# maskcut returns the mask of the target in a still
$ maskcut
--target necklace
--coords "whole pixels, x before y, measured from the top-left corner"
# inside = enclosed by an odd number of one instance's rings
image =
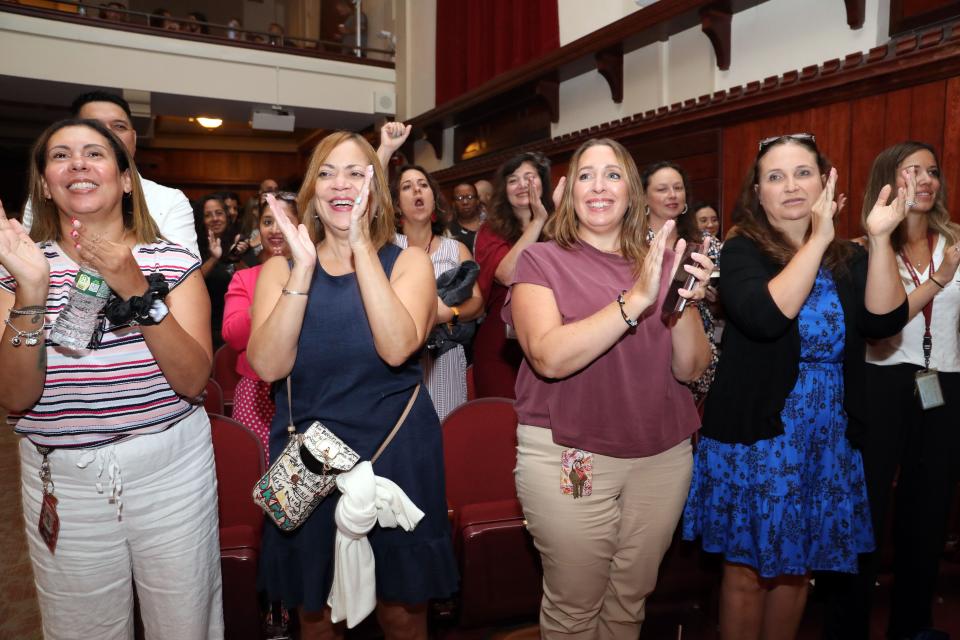
[[[427,254],[430,255],[432,247],[432,242],[434,238],[434,234],[432,232],[431,235],[427,245],[426,250]]]

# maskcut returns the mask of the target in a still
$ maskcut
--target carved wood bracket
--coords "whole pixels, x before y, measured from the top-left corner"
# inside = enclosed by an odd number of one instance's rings
[[[607,82],[610,88],[613,102],[619,104],[623,102],[623,88],[624,84],[623,67],[623,47],[621,43],[609,48],[599,51],[595,54],[595,58],[597,66],[597,70],[600,74]]]
[[[552,122],[555,123],[559,122],[559,79],[555,77],[540,79],[536,84],[535,93],[543,101],[550,113]]]
[[[429,123],[424,128],[425,140],[432,146],[435,154],[439,158],[441,158],[443,154],[443,137],[444,127],[442,122]]]
[[[844,0],[848,24],[851,29],[859,29],[863,27],[865,19],[865,4],[866,0]]]
[[[704,7],[699,10],[702,31],[709,39],[714,49],[717,65],[720,70],[728,70],[730,66],[731,38],[731,27],[732,13],[729,1],[725,0],[720,0]]]

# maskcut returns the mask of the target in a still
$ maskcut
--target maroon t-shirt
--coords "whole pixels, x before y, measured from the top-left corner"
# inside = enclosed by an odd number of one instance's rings
[[[670,329],[662,322],[659,312],[666,294],[674,253],[668,250],[664,258],[660,292],[657,303],[642,315],[636,328],[627,330],[612,348],[581,370],[562,380],[545,379],[535,373],[526,360],[522,363],[516,385],[516,409],[520,423],[550,428],[556,443],[619,458],[645,457],[663,452],[690,436],[699,427],[699,419],[690,390],[673,377],[671,369],[672,349]],[[613,301],[621,291],[632,287],[636,280],[631,262],[623,257],[602,252],[582,242],[567,251],[551,241],[532,245],[521,254],[516,268],[515,283],[527,283],[547,287],[552,290],[565,325],[588,317]],[[504,321],[513,323],[509,298],[503,312]]]

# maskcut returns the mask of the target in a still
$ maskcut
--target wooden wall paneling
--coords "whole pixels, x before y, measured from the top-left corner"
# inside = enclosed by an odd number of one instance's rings
[[[302,179],[301,161],[296,153],[246,152],[175,149],[153,149],[145,148],[138,150],[137,161],[138,167],[145,176],[160,183],[194,193],[198,191],[203,194],[219,190],[256,191],[261,181],[268,177],[274,178],[285,188],[297,189]]]
[[[818,142],[823,139],[821,151],[824,152],[838,170],[838,180],[836,190],[836,195],[844,194],[849,198],[854,186],[850,179],[850,124],[851,110],[849,101],[843,101],[814,110],[815,128],[821,133],[818,137]],[[859,235],[859,224],[856,214],[851,221],[851,210],[848,205],[839,214],[837,222],[837,233],[842,237],[851,237],[851,235]]]
[[[911,115],[909,123],[909,139],[925,142],[934,146],[938,153],[942,152],[942,142],[944,126],[944,104],[946,93],[946,81],[938,81],[916,86],[911,89]]]
[[[945,82],[944,119],[942,150],[940,159],[942,175],[942,185],[947,189],[948,207],[954,221],[960,220],[960,193],[960,132],[960,77],[953,77]]]
[[[848,193],[848,219],[856,220],[858,224],[850,226],[851,235],[859,235],[861,228],[859,222],[863,201],[863,195],[874,159],[878,153],[886,147],[882,131],[887,103],[886,96],[881,94],[851,101],[850,146],[850,155],[849,168],[851,189]]]
[[[681,157],[676,160],[689,174],[692,181],[699,181],[718,178],[719,173],[718,150],[705,153]]]
[[[723,232],[726,233],[732,225],[732,217],[741,188],[757,152],[759,141],[767,137],[796,132],[790,129],[790,115],[782,115],[756,120],[750,120],[725,128],[723,133],[721,170],[722,208],[721,215]]]
[[[722,230],[725,235],[732,226],[732,216],[743,180],[748,170],[753,156],[748,154],[750,148],[756,149],[756,135],[748,134],[744,131],[750,124],[724,128],[721,145],[721,202],[717,204],[721,207]]]
[[[912,88],[907,88],[887,93],[884,117],[884,127],[883,131],[884,149],[902,140],[907,133],[912,110]]]

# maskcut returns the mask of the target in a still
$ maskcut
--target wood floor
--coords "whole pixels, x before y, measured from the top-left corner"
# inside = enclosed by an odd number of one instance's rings
[[[28,555],[24,531],[24,522],[21,510],[18,449],[20,437],[6,427],[5,415],[0,411],[0,496],[6,496],[0,519],[0,540],[4,541],[0,555],[0,640],[40,640],[42,635],[32,571]]]

